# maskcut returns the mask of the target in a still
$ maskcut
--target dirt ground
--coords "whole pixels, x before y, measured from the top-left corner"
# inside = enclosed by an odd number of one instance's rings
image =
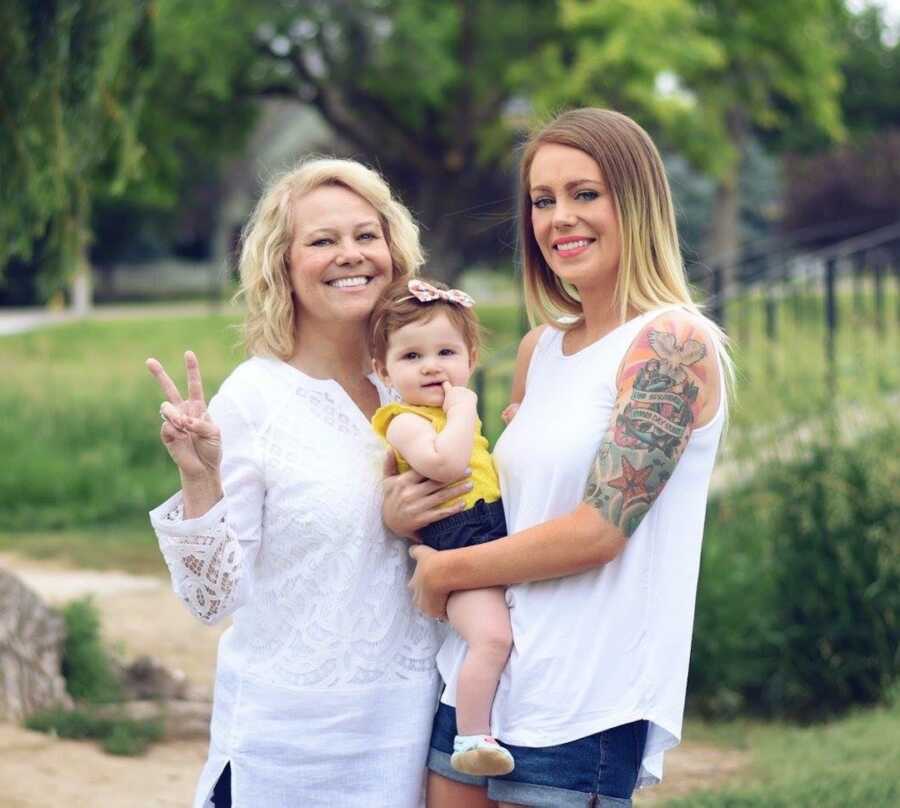
[[[206,755],[205,741],[180,741],[156,745],[142,758],[108,756],[92,743],[61,740],[6,724],[0,724],[0,808],[49,808],[62,805],[83,808],[179,808],[190,805],[195,781]],[[0,565],[17,573],[47,600],[56,604],[91,593],[101,613],[104,637],[126,660],[145,653],[156,656],[169,668],[181,669],[199,690],[211,693],[217,640],[225,626],[209,628],[194,619],[172,593],[167,579],[117,573],[67,569],[55,563],[28,561],[0,553]],[[636,794],[635,805],[656,805],[698,789],[722,785],[747,765],[746,753],[687,742],[666,757],[665,784]]]

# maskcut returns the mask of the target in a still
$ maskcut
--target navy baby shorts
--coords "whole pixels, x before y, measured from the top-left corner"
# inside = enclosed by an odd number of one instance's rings
[[[437,550],[450,550],[483,543],[506,536],[507,532],[502,500],[487,503],[481,498],[472,508],[446,517],[419,530],[419,534],[424,544]]]

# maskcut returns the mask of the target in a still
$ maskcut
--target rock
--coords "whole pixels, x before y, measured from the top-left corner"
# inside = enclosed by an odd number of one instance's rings
[[[165,731],[165,739],[170,740],[184,740],[209,739],[212,704],[208,701],[173,701],[167,703],[164,708],[163,718]]]
[[[166,702],[155,700],[134,700],[113,704],[96,706],[94,709],[97,715],[112,718],[126,717],[136,721],[157,720],[161,722],[165,740],[208,740],[212,708],[211,702],[207,700],[175,700]]]
[[[190,684],[185,674],[179,670],[168,670],[157,658],[145,655],[137,658],[121,670],[120,680],[122,684],[125,702],[99,707],[110,715],[122,715],[135,720],[158,720],[162,724],[165,740],[185,740],[208,739],[212,707],[210,699]]]
[[[137,658],[122,670],[121,680],[126,700],[180,700],[188,698],[189,687],[186,675],[180,670],[170,671],[155,657],[145,655]]]
[[[30,589],[12,574],[0,568],[0,721],[19,721],[38,710],[56,707],[72,707],[72,702],[65,689],[65,682],[61,672],[61,662],[65,631],[64,621],[61,615],[53,611]]]

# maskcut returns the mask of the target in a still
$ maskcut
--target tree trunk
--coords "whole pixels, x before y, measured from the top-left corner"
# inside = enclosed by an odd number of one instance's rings
[[[426,252],[427,260],[422,272],[429,276],[442,281],[454,287],[459,276],[465,269],[465,263],[459,242],[460,235],[448,219],[439,215],[428,215],[427,221],[424,214],[421,222],[422,230],[422,242]]]
[[[90,264],[85,256],[79,263],[78,268],[72,278],[70,289],[71,293],[71,308],[73,313],[78,316],[86,316],[91,312],[93,301],[93,282]]]
[[[721,287],[726,297],[732,293],[740,251],[740,178],[747,127],[743,112],[740,108],[735,108],[726,113],[726,122],[730,142],[734,151],[735,157],[726,173],[720,178],[716,188],[712,218],[707,250],[707,259],[714,270],[721,270]]]
[[[420,224],[422,241],[428,258],[423,272],[453,286],[461,273],[477,265],[508,265],[512,263],[515,239],[514,230],[514,181],[501,169],[494,167],[480,172],[474,165],[466,164],[456,170],[410,177],[398,170],[388,172],[388,178],[397,188]]]
[[[707,252],[707,261],[713,273],[710,290],[711,295],[717,294],[722,298],[713,301],[712,310],[718,313],[719,319],[723,318],[725,301],[733,292],[740,242],[740,236],[738,230],[740,202],[740,193],[737,180],[738,168],[736,165],[728,174],[720,179],[716,189]]]
[[[93,305],[93,284],[89,253],[90,233],[90,200],[86,183],[81,182],[76,186],[75,207],[68,217],[66,238],[63,259],[71,268],[70,283],[71,308],[76,316],[85,316],[90,313]]]

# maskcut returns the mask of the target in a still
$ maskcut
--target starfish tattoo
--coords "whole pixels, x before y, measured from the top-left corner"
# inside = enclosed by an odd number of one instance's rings
[[[622,457],[623,469],[622,475],[614,479],[608,481],[608,485],[622,492],[625,502],[647,494],[647,481],[653,469],[649,466],[638,470],[632,466],[627,457]]]

